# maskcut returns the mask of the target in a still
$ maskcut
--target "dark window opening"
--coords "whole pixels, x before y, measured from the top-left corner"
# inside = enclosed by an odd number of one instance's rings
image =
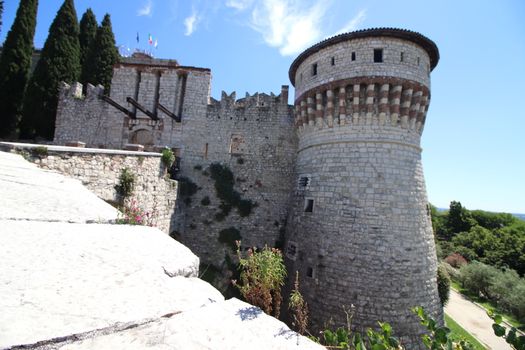
[[[375,63],[379,63],[383,62],[383,49],[374,49],[374,61]]]
[[[204,155],[204,159],[208,159],[208,143],[206,143],[205,146]]]
[[[404,62],[404,52],[401,52],[400,55],[400,62]]]
[[[297,252],[297,248],[295,244],[289,243],[287,249],[287,256],[291,257],[295,257]]]
[[[312,66],[312,76],[318,75],[317,74],[317,63],[314,63]]]
[[[419,67],[420,63],[420,57],[417,57],[417,64]]]
[[[331,60],[331,65],[334,66],[335,64],[335,57],[332,57]]]
[[[299,186],[302,187],[307,187],[309,183],[309,178],[307,177],[301,177],[299,180]]]
[[[354,61],[356,60],[356,54],[357,53],[353,52],[351,54],[351,60]]]
[[[308,267],[306,273],[307,277],[308,277],[312,278],[313,276],[313,269],[312,267]]]
[[[314,199],[306,199],[305,205],[304,212],[313,212]]]

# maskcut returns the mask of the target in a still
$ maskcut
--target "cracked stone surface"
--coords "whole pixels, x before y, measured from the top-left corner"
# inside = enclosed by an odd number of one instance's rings
[[[96,336],[71,343],[59,344],[54,349],[66,350],[108,349],[125,349],[129,350],[140,349],[190,349],[194,350],[217,349],[321,349],[325,348],[305,337],[299,336],[288,328],[285,324],[265,314],[258,308],[234,298],[227,301],[213,304],[142,325],[138,327],[109,334]]]
[[[160,317],[165,314],[198,308],[213,301],[223,301],[222,295],[209,284],[197,278],[199,260],[190,250],[155,228],[140,226],[79,224],[1,220],[0,225],[0,264],[2,271],[0,278],[0,348],[23,344],[32,344],[38,341],[110,326],[114,324]]]
[[[68,179],[61,175],[39,169],[18,155],[0,152],[0,349],[270,349],[324,349],[320,346],[293,332],[283,323],[265,314],[259,309],[235,299],[226,302],[218,290],[198,278],[199,259],[187,248],[159,230],[151,227],[106,224],[117,217],[116,210],[92,194],[77,181]]]
[[[63,221],[80,223],[93,222],[112,222],[117,218],[118,212],[115,208],[103,201],[83,186],[80,182],[57,173],[40,169],[36,165],[26,161],[19,155],[12,153],[0,152],[0,210],[0,219],[44,221]]]

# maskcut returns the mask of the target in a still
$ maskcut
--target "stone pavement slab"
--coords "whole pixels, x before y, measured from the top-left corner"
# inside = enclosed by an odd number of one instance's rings
[[[111,326],[117,323],[136,322],[151,318],[157,318],[168,313],[190,310],[212,302],[224,300],[221,294],[209,284],[197,278],[199,260],[189,249],[175,241],[157,229],[141,226],[78,224],[20,221],[0,221],[0,265],[2,269],[0,282],[0,348],[23,344],[30,344],[38,341]]]
[[[129,350],[150,349],[160,350],[169,349],[190,349],[194,350],[223,349],[233,350],[256,349],[325,349],[320,345],[315,343],[305,337],[299,336],[288,328],[285,324],[267,315],[258,308],[234,298],[224,302],[208,304],[204,307],[179,314],[130,329],[105,335],[100,335],[56,347],[61,350],[114,349],[125,349]]]
[[[293,332],[283,323],[265,314],[259,309],[235,299],[226,302],[218,290],[198,278],[199,259],[190,250],[159,230],[153,227],[104,224],[117,218],[117,211],[84,188],[79,182],[55,173],[42,170],[15,154],[0,152],[0,349],[242,349],[323,349],[323,347]]]

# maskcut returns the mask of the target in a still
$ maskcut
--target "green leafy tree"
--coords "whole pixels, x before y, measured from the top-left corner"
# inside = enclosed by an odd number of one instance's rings
[[[99,28],[98,28],[95,40],[90,47],[88,55],[82,71],[82,80],[95,85],[101,84],[106,88],[105,93],[108,94],[111,82],[114,64],[118,62],[119,56],[116,46],[115,39],[112,29],[110,15],[106,14]]]
[[[37,136],[49,139],[53,138],[58,100],[59,85],[60,81],[71,82],[78,80],[80,71],[79,51],[80,53],[78,22],[73,0],[65,0],[58,12],[50,28],[48,37],[43,47],[41,57],[29,82],[24,101],[23,116],[20,128],[21,137],[28,138]]]
[[[91,9],[92,8],[88,8],[81,18],[79,27],[80,31],[79,37],[80,51],[80,63],[82,67],[88,54],[90,46],[91,46],[95,39],[98,27],[95,15]]]
[[[468,232],[475,223],[471,216],[469,211],[466,208],[462,207],[461,203],[456,201],[451,201],[450,206],[446,223],[446,229],[447,233],[445,238],[449,239],[458,233],[463,232]]]
[[[38,0],[21,0],[17,12],[15,19],[11,28],[7,35],[0,58],[0,137],[11,137],[15,136],[17,123],[20,119],[23,99],[24,94],[29,77],[33,47],[33,39],[35,31]]]

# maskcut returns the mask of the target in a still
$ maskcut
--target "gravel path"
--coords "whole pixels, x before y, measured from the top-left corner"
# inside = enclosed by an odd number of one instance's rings
[[[467,331],[475,337],[489,349],[500,350],[512,349],[503,338],[496,337],[493,332],[492,327],[493,321],[487,315],[485,310],[473,303],[457,292],[451,289],[449,301],[445,308],[445,312]]]

